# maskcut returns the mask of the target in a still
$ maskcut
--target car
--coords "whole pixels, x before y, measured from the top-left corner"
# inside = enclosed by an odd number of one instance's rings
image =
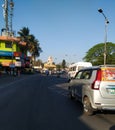
[[[70,80],[68,87],[69,93],[69,97],[71,97],[71,99],[75,99],[81,102],[83,106],[83,112],[88,115],[92,115],[97,112],[95,111],[101,110],[99,111],[108,110],[115,110],[115,66],[113,65],[102,65],[98,66],[94,66],[82,69],[79,71],[78,72],[73,79]]]

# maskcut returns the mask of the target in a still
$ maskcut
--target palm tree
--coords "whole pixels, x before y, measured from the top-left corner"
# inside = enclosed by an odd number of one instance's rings
[[[42,51],[42,49],[41,49],[39,41],[37,39],[36,40],[34,35],[30,35],[29,39],[30,43],[28,46],[28,50],[31,54],[33,59],[34,59],[35,62],[37,56],[38,58],[39,56]]]
[[[22,46],[24,47],[20,46],[21,51],[26,54],[27,54],[28,48],[30,42],[29,41],[30,33],[29,35],[30,31],[29,28],[23,27],[18,33],[20,36],[21,41],[26,42],[26,46]]]
[[[30,31],[28,27],[24,27],[17,33],[20,35],[20,39],[25,42],[26,42],[26,46],[23,48],[21,48],[23,52],[27,54],[27,51],[30,52],[30,53],[35,61],[36,57],[38,57],[42,51],[42,49],[41,49],[39,41],[36,39],[34,35],[30,34]]]

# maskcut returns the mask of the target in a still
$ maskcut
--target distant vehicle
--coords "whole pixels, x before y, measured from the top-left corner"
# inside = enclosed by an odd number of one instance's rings
[[[74,79],[71,79],[71,80],[68,87],[69,91],[69,95],[71,98],[71,99],[75,98],[77,100],[81,101],[83,105],[83,109],[85,114],[90,115],[94,114],[97,110],[114,110],[115,112],[115,66],[100,66],[96,67],[90,67],[82,69],[77,73]]]
[[[92,63],[88,62],[76,62],[78,63],[74,63],[69,66],[69,70],[68,75],[69,80],[75,77],[76,73],[81,69],[85,68],[86,67],[91,67],[92,65]]]

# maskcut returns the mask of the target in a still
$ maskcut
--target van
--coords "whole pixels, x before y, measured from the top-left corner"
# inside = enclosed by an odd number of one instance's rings
[[[69,91],[69,95],[71,98],[72,99],[80,100],[83,105],[83,112],[88,115],[92,115],[95,112],[99,110],[115,110],[115,66],[106,65],[106,66],[89,67],[87,68],[82,69],[75,75],[74,79],[71,79],[69,83],[68,89]]]
[[[76,73],[81,69],[85,68],[86,67],[91,67],[92,65],[92,63],[88,62],[77,62],[69,65],[68,78],[69,80],[75,77]]]

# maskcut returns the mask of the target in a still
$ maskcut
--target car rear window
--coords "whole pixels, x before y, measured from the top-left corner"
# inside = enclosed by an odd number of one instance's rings
[[[102,80],[105,81],[115,81],[115,68],[113,67],[109,67],[111,68],[102,68]]]

